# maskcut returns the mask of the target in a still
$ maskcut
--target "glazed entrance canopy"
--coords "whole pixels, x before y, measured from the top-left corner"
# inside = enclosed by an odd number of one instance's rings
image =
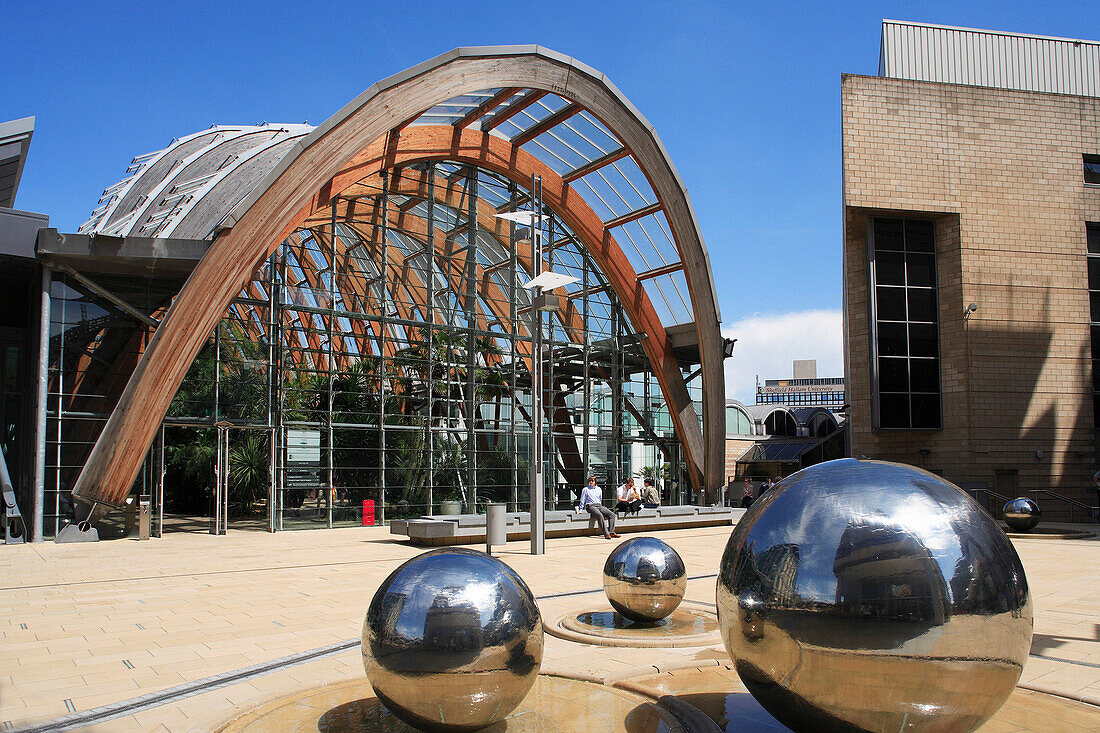
[[[543,202],[573,239],[593,257],[637,332],[670,411],[694,485],[710,490],[722,485],[724,453],[723,342],[709,261],[692,207],[679,177],[652,127],[602,74],[570,58],[536,46],[459,48],[376,84],[314,130],[292,125],[213,129],[182,139],[166,150],[136,160],[129,178],[110,188],[81,232],[144,237],[213,237],[212,244],[161,321],[78,478],[72,494],[82,501],[117,506],[128,492],[175,391],[212,329],[266,258],[294,233],[333,224],[351,257],[357,241],[371,241],[372,232],[352,225],[385,190],[397,213],[415,220],[431,202],[475,213],[479,235],[506,241],[510,224],[495,215],[524,205],[508,199],[502,187],[480,186],[473,204],[446,183],[472,167],[525,188],[534,174],[542,178]],[[669,327],[692,323],[701,371],[703,416],[698,414],[689,396]],[[490,246],[487,261],[474,263],[486,279],[494,273]],[[567,299],[585,296],[576,284],[564,288]]]

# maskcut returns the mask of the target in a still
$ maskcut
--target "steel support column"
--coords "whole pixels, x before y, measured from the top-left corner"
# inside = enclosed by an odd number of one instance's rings
[[[49,339],[51,315],[51,294],[52,270],[44,264],[41,269],[40,313],[35,414],[35,432],[34,495],[32,514],[31,541],[40,543],[43,539],[45,491],[47,404],[48,398]],[[60,409],[57,417],[60,422]]]
[[[537,306],[542,290],[539,286],[531,291],[532,357],[531,381],[532,385],[532,407],[530,415],[532,426],[532,451],[530,481],[530,548],[533,555],[545,554],[545,501],[544,494],[542,382],[543,338],[541,311]],[[535,214],[531,229],[532,253],[532,280],[541,274],[543,261],[542,254],[542,181],[540,176],[533,174],[531,184],[532,207]]]

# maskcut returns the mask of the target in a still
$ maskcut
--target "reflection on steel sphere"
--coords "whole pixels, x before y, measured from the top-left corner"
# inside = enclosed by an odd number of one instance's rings
[[[443,549],[425,553],[401,565],[381,584],[368,609],[362,633],[362,650],[365,672],[380,701],[398,718],[421,730],[475,731],[505,717],[524,699],[537,678],[543,654],[543,631],[539,609],[529,588],[510,567],[484,553],[469,549]]]
[[[965,492],[938,476],[910,466],[878,461],[843,459],[812,466],[788,477],[752,505],[731,535],[720,565],[717,589],[719,623],[724,642],[746,687],[775,717],[796,731],[845,730],[889,731],[972,730],[994,715],[1014,688],[1030,651],[1033,609],[1021,562],[1003,531]]]
[[[1026,532],[1037,526],[1041,518],[1041,510],[1033,500],[1023,497],[1019,497],[1004,504],[1002,511],[1003,519],[1009,527],[1017,531]]]
[[[656,622],[668,616],[681,604],[686,588],[686,571],[682,559],[672,547],[660,540],[648,537],[638,537],[623,542],[610,553],[604,565],[603,578],[605,592],[613,608],[623,617],[636,622]]]

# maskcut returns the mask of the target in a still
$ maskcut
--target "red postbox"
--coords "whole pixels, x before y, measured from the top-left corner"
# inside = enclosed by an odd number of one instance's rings
[[[375,526],[375,502],[372,500],[363,500],[362,521],[362,526]]]

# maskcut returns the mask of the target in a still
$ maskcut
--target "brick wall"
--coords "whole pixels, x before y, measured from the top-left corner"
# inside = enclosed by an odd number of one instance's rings
[[[725,462],[725,474],[726,480],[736,475],[736,463],[738,458],[742,455],[750,448],[755,445],[755,440],[751,438],[731,438],[727,437],[726,441]]]
[[[1100,99],[848,75],[842,78],[842,121],[845,224],[844,268],[845,354],[851,417],[852,454],[903,461],[935,470],[954,482],[1008,486],[1005,471],[1018,471],[1018,493],[1047,488],[1095,505],[1091,481],[1095,460],[1085,235],[1085,221],[1100,221],[1100,188],[1083,185],[1082,153],[1100,154]],[[866,231],[868,217],[878,215],[920,216],[936,221],[943,425],[940,431],[875,431],[871,419],[869,280]],[[1057,501],[1038,498],[1047,516],[1063,517]],[[979,307],[967,322],[962,314],[971,301]]]

